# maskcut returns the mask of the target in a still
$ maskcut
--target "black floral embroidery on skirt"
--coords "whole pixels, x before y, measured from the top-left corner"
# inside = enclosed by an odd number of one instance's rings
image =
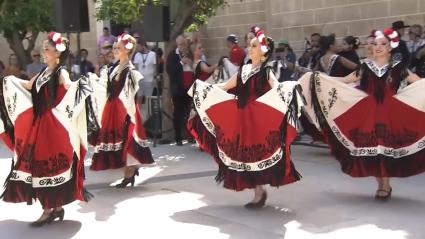
[[[388,126],[384,124],[376,124],[374,130],[369,132],[362,132],[358,128],[350,130],[349,133],[350,137],[353,141],[358,147],[376,145],[381,141],[386,145],[397,146],[401,146],[411,144],[417,142],[418,133],[407,129],[405,129],[397,134],[392,133],[388,128]]]
[[[235,139],[225,139],[223,134],[219,126],[216,126],[216,136],[219,147],[231,158],[237,161],[246,162],[255,162],[260,161],[264,159],[264,155],[269,155],[274,153],[278,147],[280,149],[281,139],[281,132],[278,130],[274,131],[270,131],[263,144],[258,144],[247,146],[241,144],[240,134],[238,134]]]

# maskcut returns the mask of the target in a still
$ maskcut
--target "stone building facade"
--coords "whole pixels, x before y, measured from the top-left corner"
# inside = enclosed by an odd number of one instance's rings
[[[217,15],[211,18],[206,26],[202,27],[199,35],[206,48],[209,61],[216,62],[219,57],[228,54],[225,38],[230,34],[235,34],[240,38],[241,46],[245,46],[243,39],[244,35],[253,25],[257,25],[265,29],[266,33],[276,40],[287,39],[297,54],[303,52],[305,40],[311,33],[318,32],[324,34],[335,33],[339,38],[347,35],[364,36],[368,35],[371,29],[382,29],[391,25],[392,21],[403,20],[408,24],[416,24],[425,25],[425,0],[227,0],[228,5],[219,9]],[[81,47],[90,50],[89,58],[92,62],[96,62],[96,44],[98,36],[102,33],[104,22],[96,22],[95,15],[95,2],[89,0],[90,32],[81,34]],[[12,52],[4,38],[0,37],[0,60],[7,64],[8,55]],[[70,34],[72,50],[77,50],[76,34]],[[36,46],[40,48],[41,42],[47,36],[41,33]]]
[[[425,25],[425,0],[241,0],[228,0],[228,6],[219,10],[217,15],[209,20],[209,24],[201,29],[201,39],[207,49],[207,57],[215,62],[220,56],[227,54],[225,39],[228,34],[236,34],[240,39],[241,45],[245,46],[243,39],[244,35],[253,25],[257,25],[265,29],[266,33],[276,40],[287,39],[297,53],[303,52],[304,48],[305,38],[316,32],[323,34],[335,33],[338,38],[350,35],[363,37],[368,35],[372,29],[381,29],[391,26],[392,21],[403,20],[408,24],[416,24]]]

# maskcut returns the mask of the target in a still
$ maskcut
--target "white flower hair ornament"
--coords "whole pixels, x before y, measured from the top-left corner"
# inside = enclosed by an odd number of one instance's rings
[[[135,45],[128,40],[132,37],[128,34],[124,33],[119,36],[118,37],[117,42],[123,42],[124,47],[128,50],[134,49],[133,48],[134,46]]]
[[[61,34],[56,32],[51,32],[48,38],[54,42],[55,43],[55,47],[57,51],[62,52],[66,50],[66,47],[62,38]]]
[[[257,26],[252,26],[251,28],[251,32],[255,34],[259,31],[260,31],[260,28]]]
[[[263,53],[265,53],[269,51],[269,48],[267,44],[267,38],[262,30],[258,27],[253,27],[252,29],[256,31],[255,33],[256,37],[258,40],[260,44],[260,47]]]
[[[375,39],[378,39],[386,36],[387,37],[390,39],[390,44],[393,49],[398,47],[399,45],[400,39],[398,35],[397,31],[396,31],[391,28],[388,28],[384,30],[384,32],[378,30],[374,32]]]

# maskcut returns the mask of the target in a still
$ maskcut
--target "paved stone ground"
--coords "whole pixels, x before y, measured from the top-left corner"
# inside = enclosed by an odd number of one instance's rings
[[[301,181],[278,189],[268,188],[269,199],[265,208],[254,211],[244,209],[242,205],[251,199],[253,192],[247,191],[237,193],[224,189],[215,183],[216,166],[209,156],[199,151],[195,145],[186,144],[182,147],[171,145],[161,145],[152,149],[158,165],[140,170],[141,176],[137,178],[137,184],[134,188],[116,189],[110,186],[120,180],[122,172],[118,170],[103,172],[91,172],[87,170],[87,187],[96,197],[88,203],[76,202],[66,206],[65,220],[61,223],[56,222],[41,228],[29,228],[28,222],[37,219],[41,212],[40,205],[11,204],[0,202],[0,238],[62,239],[77,238],[236,238],[247,239],[251,238],[322,239],[365,239],[369,238],[404,239],[425,239],[425,230],[423,226],[425,215],[425,174],[403,179],[393,179],[393,197],[390,202],[382,203],[374,201],[375,183],[373,178],[353,179],[340,172],[339,165],[329,154],[328,150],[319,143],[315,142],[314,147],[308,146],[312,141],[304,137],[293,148],[293,159],[298,170],[304,176]],[[2,147],[0,151],[0,181],[4,180],[10,168],[10,153]]]

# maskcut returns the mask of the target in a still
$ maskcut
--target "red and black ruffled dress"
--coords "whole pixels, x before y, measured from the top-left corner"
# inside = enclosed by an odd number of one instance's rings
[[[0,103],[3,123],[6,131],[2,135],[2,139],[7,138],[14,153],[12,169],[7,179],[4,192],[2,196],[4,201],[13,203],[26,202],[31,205],[33,199],[39,200],[43,208],[52,208],[59,207],[77,200],[86,201],[83,185],[84,173],[84,159],[87,149],[85,103],[85,99],[91,94],[91,90],[87,83],[82,80],[71,82],[67,70],[59,68],[57,74],[62,76],[69,88],[67,89],[62,85],[45,75],[45,70],[40,73],[33,84],[31,92],[24,88],[22,83],[29,82],[12,76],[5,77],[2,82],[1,89],[3,94]]]
[[[312,117],[317,117],[321,127],[326,136],[332,152],[341,165],[342,171],[354,177],[374,176],[379,177],[405,177],[421,173],[425,171],[425,119],[425,81],[421,80],[411,84],[404,88],[400,89],[400,85],[407,75],[406,69],[398,62],[379,68],[373,61],[369,60],[362,64],[360,71],[361,78],[359,89],[345,84],[323,74],[304,76],[300,81],[304,91],[311,94],[305,94],[307,101],[311,100],[311,104],[306,108],[306,112]]]
[[[92,73],[89,77],[94,89],[92,100],[94,110],[97,114],[100,128],[98,132],[94,133],[90,141],[94,148],[94,153],[90,169],[95,170],[103,170],[120,168],[133,165],[142,164],[150,164],[155,163],[153,159],[143,125],[141,115],[135,99],[139,84],[138,82],[144,78],[134,67],[131,63],[119,72],[117,67],[110,67],[108,74],[108,79],[98,78]]]
[[[223,183],[225,188],[239,191],[261,185],[280,186],[300,180],[300,176],[296,170],[290,158],[290,146],[296,135],[295,121],[301,104],[296,104],[302,99],[298,93],[296,82],[290,82],[280,83],[275,81],[272,89],[263,77],[267,79],[266,68],[262,77],[258,69],[251,71],[251,63],[242,67],[238,75],[236,95],[230,94],[224,91],[220,87],[197,80],[188,93],[192,94],[194,104],[198,115],[189,121],[188,126],[192,134],[202,149],[212,155],[219,166],[218,174],[216,180]]]

